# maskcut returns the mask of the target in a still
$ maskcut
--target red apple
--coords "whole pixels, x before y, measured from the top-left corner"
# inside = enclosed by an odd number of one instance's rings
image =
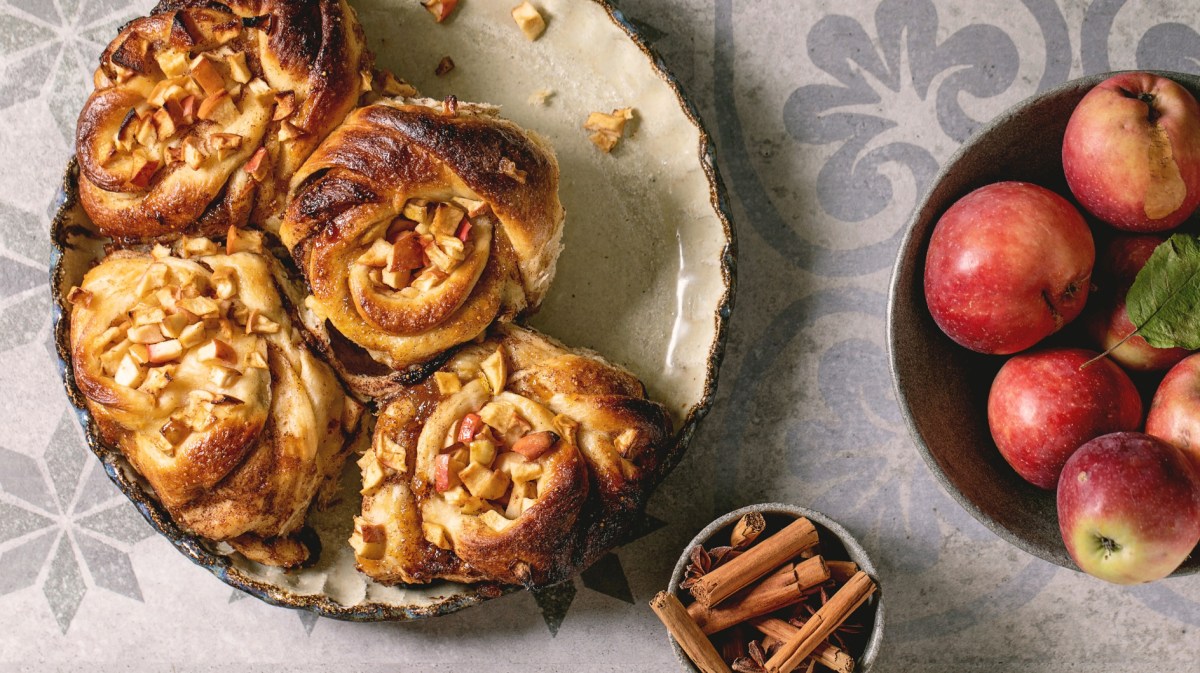
[[[1090,439],[1113,432],[1138,429],[1142,419],[1142,403],[1134,384],[1122,370],[1106,357],[1084,367],[1097,353],[1083,349],[1057,348],[1016,355],[1004,364],[993,381],[988,402],[988,421],[992,436],[1003,457],[1022,478],[1043,489],[1053,489],[1058,482],[1060,472],[1072,453]]]
[[[1022,182],[1001,182],[977,189],[953,204],[935,225],[926,259],[924,282],[926,300],[935,322],[952,340],[969,349],[989,354],[1010,354],[1029,348],[1079,315],[1086,302],[1095,253],[1091,233],[1079,212],[1063,198],[1042,187]]]
[[[1164,440],[1182,450],[1200,472],[1200,353],[1186,358],[1170,370],[1159,386],[1152,401],[1146,424],[1146,433]]]
[[[1151,581],[1167,576],[1183,562],[1200,540],[1200,475],[1178,449],[1156,438],[1136,432],[1121,432],[1098,437],[1079,448],[1066,463],[1058,486],[1057,505],[1060,528],[1067,550],[1080,568],[1091,575],[1119,584],[1133,584]]]
[[[1072,193],[1086,210],[1117,228],[1137,232],[1165,231],[1180,225],[1200,204],[1200,106],[1189,91],[1172,80],[1147,73],[1122,73],[1100,83],[1084,96],[1069,119],[1063,142],[1062,157],[1064,172]]]
[[[1190,351],[1180,348],[1159,349],[1152,346],[1140,335],[1128,336],[1137,330],[1128,317],[1125,300],[1129,288],[1152,253],[1166,238],[1159,236],[1146,235],[1142,236],[1119,236],[1108,243],[1098,255],[1093,278],[1094,288],[1083,320],[1092,339],[1099,350],[1104,351],[1121,344],[1109,353],[1110,357],[1127,370],[1141,372],[1166,370],[1188,355]]]

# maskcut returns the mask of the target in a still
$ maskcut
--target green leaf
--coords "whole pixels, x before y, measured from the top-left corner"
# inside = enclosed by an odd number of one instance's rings
[[[1159,348],[1180,347],[1191,350],[1200,349],[1200,240],[1190,235],[1176,234],[1157,247],[1137,276],[1126,297],[1127,310],[1131,321],[1138,329],[1138,333],[1152,346]]]

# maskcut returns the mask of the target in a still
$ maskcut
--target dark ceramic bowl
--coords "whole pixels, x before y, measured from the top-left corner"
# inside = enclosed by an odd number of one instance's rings
[[[910,430],[930,469],[948,492],[987,528],[1022,550],[1063,567],[1077,569],[1064,546],[1058,526],[1055,492],[1040,489],[1024,481],[1002,458],[991,437],[986,418],[987,398],[992,379],[1006,358],[975,353],[956,345],[937,327],[928,310],[923,290],[925,256],[935,223],[949,206],[973,189],[1001,180],[1020,180],[1037,183],[1071,199],[1061,165],[1061,145],[1068,119],[1081,97],[1113,73],[1075,80],[1018,104],[975,133],[943,167],[927,195],[915,208],[893,272],[889,301],[888,331],[890,363],[896,394]],[[1178,73],[1157,73],[1175,80],[1200,97],[1200,77]],[[1194,555],[1174,572],[1175,576],[1200,571],[1200,555]]]
[[[865,550],[843,527],[819,512],[788,504],[778,503],[766,503],[747,506],[720,517],[701,530],[685,547],[673,571],[668,588],[669,592],[680,595],[679,587],[690,559],[690,552],[697,545],[711,547],[727,544],[734,525],[747,513],[760,512],[767,521],[767,534],[778,530],[800,517],[806,518],[817,528],[822,552],[826,558],[853,561],[879,585],[879,576]],[[881,585],[860,609],[869,616],[862,636],[861,653],[856,656],[855,669],[856,673],[868,673],[878,658],[883,636],[884,620],[883,590]],[[698,670],[673,638],[667,636],[684,670],[697,673]]]

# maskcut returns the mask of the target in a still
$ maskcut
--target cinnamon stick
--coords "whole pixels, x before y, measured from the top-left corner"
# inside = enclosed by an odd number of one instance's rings
[[[839,585],[844,584],[859,570],[857,563],[850,561],[832,561],[827,561],[831,576]]]
[[[853,673],[855,664],[853,657],[833,644],[823,641],[814,650],[811,656],[815,661],[837,673]],[[749,623],[769,638],[783,642],[789,641],[801,629],[780,619],[763,617],[749,620]]]
[[[730,670],[711,642],[689,615],[676,596],[665,591],[659,591],[650,602],[650,606],[666,627],[671,635],[702,673],[730,673]]]
[[[829,571],[823,558],[817,556],[798,565],[787,564],[755,585],[742,590],[716,607],[708,607],[696,602],[688,606],[688,613],[706,634],[712,634],[752,618],[766,614],[800,602],[807,597],[806,590],[829,579]]]
[[[754,543],[765,529],[765,519],[760,512],[750,512],[743,516],[736,524],[731,534],[730,544],[735,549],[742,550]]]
[[[876,588],[874,582],[863,572],[859,571],[844,585],[790,638],[780,648],[766,663],[765,667],[768,673],[791,673],[861,605],[866,601]]]
[[[805,518],[801,517],[777,533],[759,542],[736,558],[706,574],[694,583],[690,590],[696,601],[707,607],[714,606],[761,577],[789,561],[802,551],[815,546],[818,540],[815,527]]]

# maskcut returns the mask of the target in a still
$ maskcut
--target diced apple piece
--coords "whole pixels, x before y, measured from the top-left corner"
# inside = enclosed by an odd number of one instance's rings
[[[134,343],[145,344],[155,344],[164,341],[164,337],[158,324],[144,324],[142,325],[136,325],[130,328],[127,334],[127,338]]]
[[[163,363],[172,361],[180,357],[183,353],[184,349],[180,341],[175,339],[149,344],[149,362],[155,364]]]
[[[149,117],[140,124],[136,137],[137,142],[145,147],[153,144],[158,141],[158,135],[155,123],[153,117]]]
[[[149,350],[147,345],[134,343],[130,345],[127,351],[128,355],[134,359],[139,365],[148,363],[149,359]]]
[[[197,110],[197,117],[202,120],[214,121],[222,125],[226,125],[230,123],[236,118],[238,111],[236,106],[228,92],[222,90],[205,98]]]
[[[142,326],[161,322],[165,317],[165,313],[161,308],[138,303],[130,313],[134,326]]]
[[[164,140],[174,136],[177,130],[176,122],[167,108],[161,108],[154,113],[152,118],[155,126],[157,137]]]
[[[211,368],[209,376],[209,381],[215,386],[219,388],[228,388],[236,379],[237,375],[237,371],[220,365],[216,365]]]
[[[535,460],[551,449],[560,439],[556,433],[548,431],[542,431],[528,434],[515,442],[511,447],[513,451],[522,455],[530,460]]]
[[[457,6],[459,0],[424,0],[421,2],[434,18],[436,22],[440,23],[450,16]]]
[[[216,133],[211,135],[209,141],[211,147],[215,150],[218,160],[222,160],[234,153],[240,148],[243,142],[243,137],[234,133]]]
[[[507,381],[507,365],[502,346],[498,348],[481,363],[481,368],[493,395],[497,395],[503,391]],[[497,428],[503,430],[506,428]]]
[[[456,438],[458,442],[468,443],[475,439],[483,428],[483,420],[477,413],[467,413],[460,422]]]
[[[236,52],[228,58],[226,62],[230,70],[230,74],[233,80],[242,84],[248,83],[253,77],[247,65],[246,56],[245,52]]]
[[[509,464],[509,471],[514,481],[523,483],[535,480],[542,476],[543,472],[543,467],[539,463],[526,460],[519,462],[515,461]]]
[[[230,365],[236,365],[238,361],[238,355],[235,349],[227,343],[218,339],[213,339],[199,348],[197,351],[197,358],[202,362],[213,364],[218,364],[222,363]]]
[[[444,397],[462,391],[461,381],[457,375],[451,372],[439,372],[434,373],[434,379],[440,393]]]
[[[633,116],[632,107],[615,110],[610,114],[592,112],[584,123],[583,128],[592,132],[589,137],[593,144],[606,153],[611,152],[623,136],[626,124]]]
[[[432,233],[436,236],[454,236],[458,229],[460,223],[466,214],[463,210],[454,205],[444,203],[438,205],[434,213],[433,221],[430,226]]]
[[[273,334],[280,332],[280,324],[259,313],[252,313],[247,323],[247,329],[250,333],[263,334]]]
[[[545,31],[546,25],[545,20],[535,7],[526,1],[512,9],[511,13],[513,18],[527,39],[534,42]]]
[[[180,77],[188,72],[188,61],[186,53],[178,50],[160,51],[155,57],[157,62],[165,75],[170,78]]]
[[[154,174],[159,169],[159,162],[154,160],[149,159],[146,155],[140,152],[135,152],[132,160],[130,177],[128,181],[129,185],[139,189],[144,189],[148,187]]]
[[[195,122],[199,103],[199,98],[193,95],[189,95],[180,100],[181,120],[184,125],[189,125]]]
[[[422,522],[422,531],[426,540],[439,548],[448,550],[452,548],[450,540],[444,527],[435,523],[427,522]]]
[[[265,369],[263,370],[269,369],[269,366],[265,354],[258,350],[248,353],[246,368]]]
[[[218,317],[220,311],[219,304],[211,298],[200,296],[184,298],[177,302],[178,306],[202,318]]]
[[[276,105],[273,117],[273,121],[281,121],[291,116],[296,111],[296,97],[295,93],[291,91],[287,91],[275,95],[275,101]]]
[[[443,453],[435,457],[435,463],[434,484],[436,492],[443,493],[457,486],[460,482],[459,478],[456,472],[452,470],[450,466],[451,460],[451,454]]]
[[[370,248],[356,259],[356,263],[362,265],[374,268],[383,268],[387,266],[388,262],[388,256],[391,254],[392,248],[385,239],[376,239]]]
[[[199,321],[186,327],[180,333],[178,337],[179,343],[186,348],[192,348],[202,343],[205,337],[205,325]]]
[[[202,166],[207,155],[201,146],[199,139],[194,136],[190,136],[185,138],[182,144],[182,152],[183,160],[191,169],[196,170]]]
[[[419,237],[414,231],[405,231],[400,234],[390,248],[387,260],[387,268],[391,271],[410,271],[423,266],[424,256],[424,250]]]
[[[359,494],[365,495],[369,495],[378,489],[379,486],[383,483],[385,476],[382,466],[377,458],[376,453],[372,450],[365,453],[357,462],[361,469],[362,479],[362,487]]]
[[[278,133],[278,138],[281,142],[285,142],[297,138],[304,136],[305,132],[301,129],[288,121],[281,121]]]
[[[211,276],[210,281],[218,298],[224,300],[230,299],[237,294],[237,286],[236,277],[233,271],[230,267],[223,266],[217,268]]]
[[[219,93],[226,93],[226,83],[218,68],[207,56],[202,54],[190,62],[191,76],[201,88],[207,97],[211,97]],[[206,119],[202,113],[199,118]]]
[[[457,474],[470,493],[477,497],[489,500],[501,497],[507,489],[510,483],[510,479],[508,475],[502,472],[496,472],[473,461]]]
[[[375,560],[383,558],[386,550],[387,533],[385,526],[380,525],[363,523],[358,527],[362,544],[356,551],[357,555],[364,559]]]
[[[171,381],[175,367],[172,365],[166,365],[168,366],[151,368],[147,373],[145,380],[139,387],[140,390],[156,397]]]
[[[496,446],[492,441],[485,439],[478,439],[470,443],[470,451],[471,461],[486,466],[490,467],[495,459],[496,453]]]
[[[121,360],[114,375],[114,381],[119,385],[133,388],[140,384],[143,378],[143,371],[136,361],[127,353]]]
[[[163,318],[161,324],[157,326],[162,332],[163,336],[169,338],[179,338],[187,327],[187,313],[173,313],[168,316]]]
[[[498,532],[503,532],[513,524],[513,521],[507,518],[499,512],[490,509],[483,512],[480,516],[481,521],[494,530]]]
[[[244,166],[244,170],[256,181],[261,182],[266,178],[269,165],[266,159],[268,150],[264,147],[260,147],[251,157]]]
[[[517,421],[517,410],[510,404],[503,402],[493,401],[484,406],[479,413],[485,423],[503,433],[507,431]]]

